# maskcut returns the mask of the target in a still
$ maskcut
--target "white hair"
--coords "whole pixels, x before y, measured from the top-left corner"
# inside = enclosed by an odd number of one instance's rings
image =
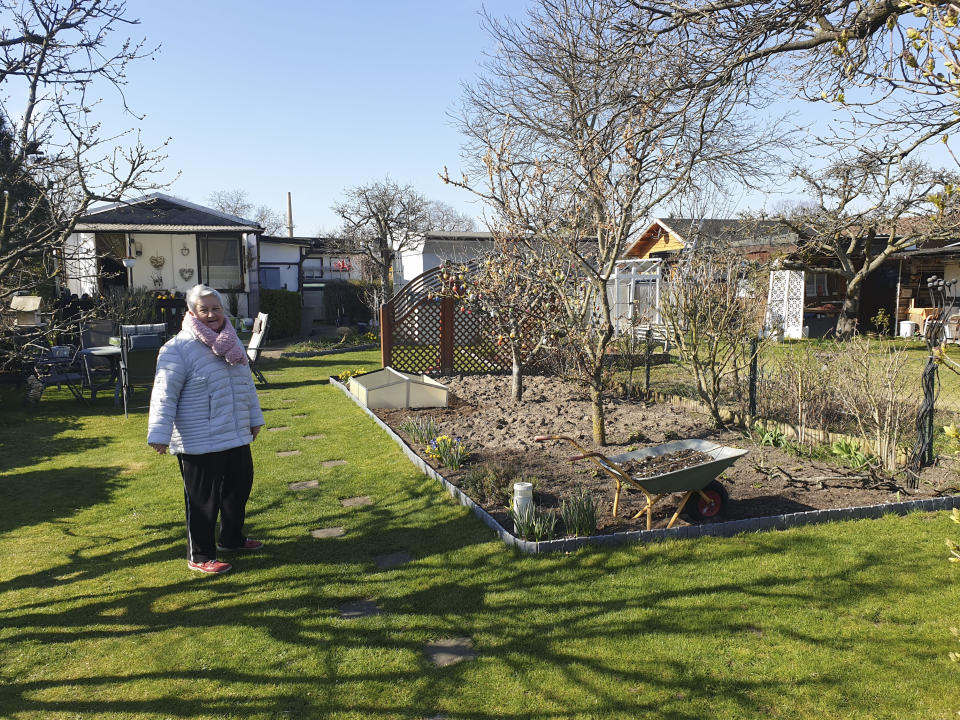
[[[222,295],[215,289],[203,284],[197,284],[190,289],[186,295],[186,304],[191,312],[196,312],[196,304],[202,297],[215,296],[219,301],[222,307],[225,309],[225,304]]]

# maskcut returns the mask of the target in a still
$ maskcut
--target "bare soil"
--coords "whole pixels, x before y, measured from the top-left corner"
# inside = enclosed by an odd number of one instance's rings
[[[509,467],[525,480],[534,482],[534,501],[542,507],[555,508],[578,487],[584,487],[600,499],[599,533],[644,529],[646,516],[631,520],[646,503],[640,491],[623,490],[617,518],[611,515],[615,489],[614,480],[588,461],[569,462],[567,458],[580,452],[566,441],[535,442],[535,436],[566,435],[578,442],[584,449],[610,456],[679,439],[704,439],[724,445],[747,449],[748,453],[718,476],[731,499],[724,515],[711,521],[743,519],[814,510],[880,504],[960,492],[958,468],[952,459],[924,470],[917,488],[909,489],[904,479],[847,467],[838,461],[799,457],[783,449],[758,445],[741,430],[712,428],[710,417],[667,405],[609,398],[605,404],[608,446],[594,447],[592,440],[590,401],[585,391],[550,377],[526,376],[523,402],[517,405],[510,400],[510,377],[498,376],[468,376],[439,378],[451,390],[448,408],[377,410],[376,414],[454,484],[461,485],[467,473],[486,466]],[[462,439],[471,453],[467,464],[458,473],[437,466],[399,426],[406,420],[420,417],[434,417],[442,433]],[[511,526],[506,511],[510,496],[505,492],[499,497],[472,497],[507,528]],[[654,508],[653,527],[665,527],[682,495],[662,499]],[[676,525],[688,523],[682,516]]]

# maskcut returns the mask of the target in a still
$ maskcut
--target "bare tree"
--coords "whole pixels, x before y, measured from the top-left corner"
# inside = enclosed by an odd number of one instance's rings
[[[681,254],[663,298],[660,311],[683,363],[693,373],[697,394],[708,407],[716,426],[721,427],[725,424],[721,412],[726,400],[738,395],[739,386],[751,359],[750,340],[758,337],[763,321],[762,284],[767,275],[746,264],[738,254],[725,247],[700,246],[694,236],[690,245]]]
[[[113,42],[116,30],[138,22],[125,17],[125,3],[120,0],[74,0],[66,3],[55,0],[0,0],[0,91],[5,97],[0,109],[8,145],[0,179],[4,192],[0,234],[0,301],[19,291],[36,291],[61,273],[65,240],[94,201],[116,201],[160,187],[154,180],[165,157],[156,149],[149,149],[137,138],[127,147],[119,146],[128,133],[107,135],[96,118],[96,96],[104,87],[117,89],[121,98],[127,64],[153,54],[140,42]]]
[[[813,201],[776,218],[804,239],[784,263],[782,267],[840,276],[846,281],[844,302],[836,327],[837,338],[850,339],[856,329],[863,283],[892,253],[955,237],[960,228],[960,210],[955,190],[960,180],[956,173],[935,170],[914,160],[895,161],[875,153],[863,153],[854,157],[841,159],[821,171],[797,169],[796,174],[805,184]]]
[[[388,178],[345,189],[343,199],[331,208],[343,221],[341,233],[350,249],[361,252],[366,261],[366,266],[379,283],[379,290],[373,293],[381,303],[393,295],[393,272],[396,260],[402,252],[418,248],[429,230],[461,230],[472,229],[473,221],[445,204],[429,200],[410,185],[402,185]],[[379,305],[371,308],[376,315]]]
[[[212,192],[207,199],[212,207],[222,212],[253,221],[262,227],[267,235],[279,236],[285,230],[286,224],[281,214],[265,205],[255,205],[250,201],[246,191],[238,189],[231,190],[220,190]]]
[[[430,223],[430,229],[436,231],[465,232],[471,232],[476,230],[476,224],[473,218],[457,210],[448,204],[441,201],[433,201],[429,203]]]
[[[718,185],[731,170],[747,181],[763,169],[766,160],[761,138],[734,112],[740,91],[730,85],[685,95],[675,90],[697,48],[684,44],[678,33],[662,35],[659,15],[624,0],[537,0],[522,22],[485,17],[486,26],[499,51],[485,63],[483,76],[466,90],[459,122],[468,139],[464,157],[477,159],[461,179],[444,174],[445,180],[482,196],[492,211],[491,223],[497,237],[523,239],[531,252],[545,245],[565,263],[549,274],[562,286],[559,334],[575,353],[579,381],[590,390],[593,408],[593,438],[598,445],[607,443],[603,407],[603,373],[606,350],[614,331],[607,285],[635,227],[653,208],[681,191]],[[636,43],[640,27],[658,42]]]
[[[687,88],[753,82],[760,73],[770,81],[769,87],[782,95],[785,86],[796,88],[801,97],[847,109],[854,117],[858,134],[868,129],[874,141],[891,157],[902,158],[929,140],[948,140],[948,135],[960,121],[956,103],[960,86],[960,30],[958,26],[958,5],[948,0],[804,0],[714,0],[709,2],[647,3],[631,0],[637,7],[654,7],[666,27],[684,35],[701,50],[677,88]],[[633,25],[636,45],[645,46],[653,41],[644,26]]]

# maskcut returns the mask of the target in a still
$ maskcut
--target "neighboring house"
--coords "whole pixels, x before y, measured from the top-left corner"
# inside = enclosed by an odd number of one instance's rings
[[[362,258],[358,253],[347,250],[345,241],[333,238],[260,236],[259,241],[259,263],[261,287],[272,289],[285,289],[300,293],[309,286],[332,280],[358,280],[362,278]]]
[[[396,290],[426,271],[438,267],[447,261],[458,263],[474,259],[494,249],[493,234],[488,232],[429,232],[411,249],[402,251],[394,264],[394,286]]]
[[[797,236],[775,221],[763,221],[749,222],[738,219],[705,219],[657,218],[652,221],[624,251],[623,258],[652,259],[666,259],[682,250],[691,242],[723,244],[728,247],[737,249],[745,259],[762,263],[768,262],[773,256],[786,254],[796,248]]]
[[[957,294],[960,289],[960,241],[945,246],[905,251],[891,255],[891,261],[895,264],[896,290],[896,319],[901,335],[924,330],[924,321],[935,313],[932,299],[926,282],[933,276],[948,282],[956,281],[952,293]],[[960,342],[960,308],[948,320],[946,327],[947,339]],[[915,323],[911,327],[901,323]]]
[[[235,294],[238,300],[238,315],[250,316],[259,310],[259,286],[257,274],[257,238],[264,230],[255,222],[160,193],[156,193],[134,200],[95,208],[81,218],[65,243],[63,261],[67,287],[78,295],[97,295],[113,287],[143,287],[170,292],[185,292],[200,281],[223,292]]]

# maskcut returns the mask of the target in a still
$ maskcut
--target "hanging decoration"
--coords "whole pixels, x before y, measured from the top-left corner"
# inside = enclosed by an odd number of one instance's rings
[[[194,268],[180,268],[178,272],[182,279],[186,282],[190,281],[194,274]]]
[[[165,265],[165,257],[156,255],[150,257],[150,262],[153,267],[159,270]]]
[[[183,245],[180,250],[181,255],[186,256],[190,255],[190,249],[186,242],[184,242]]]

